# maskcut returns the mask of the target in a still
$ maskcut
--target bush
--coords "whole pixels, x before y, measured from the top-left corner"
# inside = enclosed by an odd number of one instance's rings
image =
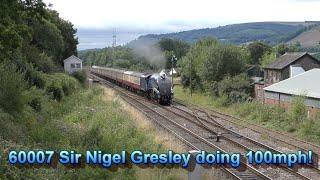
[[[274,123],[279,125],[280,121],[283,123],[287,123],[285,109],[278,106],[269,106],[257,101],[253,101],[248,103],[236,104],[234,109],[235,109],[236,114],[242,118],[246,118],[251,120],[255,122],[274,122]]]
[[[29,86],[36,86],[37,88],[44,89],[45,85],[45,80],[41,72],[37,71],[31,67],[32,68],[28,68],[27,72],[26,70],[26,76],[25,74],[27,81],[28,79]]]
[[[63,93],[62,86],[56,82],[54,82],[50,84],[47,88],[47,92],[51,95],[54,100],[61,101],[64,95]]]
[[[85,133],[83,141],[83,146],[87,147],[94,148],[99,146],[99,143],[101,143],[103,139],[103,130],[101,125],[97,123],[98,124],[95,124]]]
[[[292,106],[291,106],[289,114],[290,114],[290,118],[295,122],[300,122],[307,119],[307,107],[304,102],[305,100],[305,98],[301,96],[300,96],[293,98]]]
[[[37,112],[40,112],[42,109],[42,105],[45,98],[46,98],[45,95],[44,91],[35,87],[34,85],[33,87],[32,87],[27,91],[28,101],[29,106]]]
[[[54,73],[56,74],[46,75],[46,91],[51,95],[53,99],[58,101],[62,100],[64,95],[67,96],[71,95],[72,94],[78,89],[79,89],[79,84],[76,79],[73,78],[66,74],[58,73]]]
[[[243,102],[247,101],[251,99],[250,96],[251,91],[250,82],[248,78],[245,74],[241,74],[236,76],[232,77],[227,76],[221,81],[217,83],[213,83],[211,86],[211,90],[212,94],[217,96],[220,97],[224,97],[225,104],[230,104],[239,102]]]
[[[68,96],[74,93],[78,88],[78,83],[75,79],[68,76],[63,78],[64,80],[60,83],[62,83],[62,89],[65,95]]]
[[[22,111],[24,106],[26,103],[26,98],[24,94],[25,86],[26,88],[26,83],[24,80],[24,74],[21,72],[17,71],[17,68],[13,65],[9,63],[0,63],[0,108],[1,108],[6,112],[11,113],[9,114],[14,114],[18,113]]]
[[[38,96],[37,98],[32,99],[31,102],[28,103],[35,111],[40,112],[42,108],[41,104],[41,100]]]
[[[73,73],[72,76],[76,78],[81,84],[84,84],[86,80],[87,76],[86,78],[86,74],[85,71],[77,71]]]
[[[200,89],[206,84],[212,84],[210,83],[221,81],[225,76],[229,75],[234,76],[240,74],[245,68],[245,63],[248,58],[248,52],[243,48],[231,45],[227,45],[219,42],[215,39],[207,38],[200,40],[194,44],[190,50],[178,63],[181,68],[181,73],[183,77],[182,81],[184,86],[188,86],[190,82],[189,81],[191,74],[192,88],[195,89],[201,88]]]

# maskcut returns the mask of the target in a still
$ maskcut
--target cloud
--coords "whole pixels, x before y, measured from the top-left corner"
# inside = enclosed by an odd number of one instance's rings
[[[266,0],[262,1],[252,0],[191,0],[187,1],[181,0],[134,0],[112,0],[108,1],[102,0],[90,0],[89,2],[85,0],[44,0],[44,2],[53,4],[53,9],[57,10],[63,17],[69,20],[79,28],[124,28],[134,28],[148,30],[160,29],[164,31],[180,31],[190,29],[205,27],[213,27],[233,23],[264,21],[294,21],[317,20],[319,15],[320,0]],[[296,12],[303,12],[302,14]]]

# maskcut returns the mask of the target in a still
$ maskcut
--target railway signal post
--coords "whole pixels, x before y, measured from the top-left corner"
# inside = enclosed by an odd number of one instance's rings
[[[173,82],[174,66],[174,62],[178,61],[177,60],[177,59],[174,54],[171,59],[171,76],[172,88],[173,90],[173,85],[174,87]]]

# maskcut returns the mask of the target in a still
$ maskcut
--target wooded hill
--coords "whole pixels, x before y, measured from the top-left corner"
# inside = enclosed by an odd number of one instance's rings
[[[150,34],[141,36],[136,40],[129,43],[129,45],[134,45],[135,43],[139,43],[139,41],[157,41],[163,38],[170,38],[177,39],[193,43],[200,39],[207,37],[214,37],[221,41],[228,43],[239,44],[248,43],[254,41],[263,41],[269,44],[274,45],[280,43],[284,43],[289,41],[306,31],[308,31],[319,25],[319,22],[258,22],[254,23],[235,24],[223,26],[220,26],[216,28],[211,28],[192,30],[174,33],[162,34]]]

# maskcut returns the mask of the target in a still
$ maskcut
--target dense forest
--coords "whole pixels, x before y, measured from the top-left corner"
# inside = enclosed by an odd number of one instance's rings
[[[224,26],[220,26],[216,28],[211,28],[192,30],[180,32],[164,34],[152,34],[141,36],[136,40],[131,42],[130,44],[140,43],[138,41],[145,41],[155,42],[163,38],[172,38],[177,39],[191,43],[194,43],[199,40],[206,37],[213,37],[225,43],[240,44],[247,43],[255,41],[262,41],[272,45],[275,45],[279,43],[284,43],[292,39],[302,33],[318,25],[317,23],[298,23],[264,22],[259,22],[255,23],[248,23],[228,25]]]

